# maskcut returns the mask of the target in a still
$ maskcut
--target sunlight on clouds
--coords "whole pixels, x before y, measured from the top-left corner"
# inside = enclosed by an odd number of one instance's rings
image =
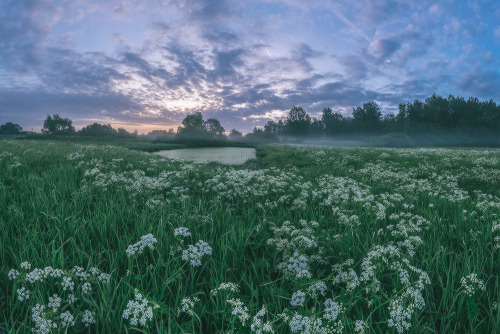
[[[287,117],[288,113],[288,111],[280,110],[271,110],[273,111],[269,111],[263,114],[250,115],[249,118],[256,119],[268,119],[277,120],[282,119]]]

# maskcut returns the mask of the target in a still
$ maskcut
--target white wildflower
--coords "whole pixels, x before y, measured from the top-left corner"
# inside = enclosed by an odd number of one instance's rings
[[[91,310],[85,310],[83,315],[82,322],[85,326],[85,327],[89,327],[91,324],[95,324],[96,322],[95,317],[95,313],[90,311]]]
[[[31,264],[29,262],[25,261],[26,262],[22,262],[20,265],[21,268],[26,270],[30,270],[31,268]]]
[[[90,283],[89,282],[85,282],[82,286],[82,293],[84,294],[88,294],[92,291],[92,287]]]
[[[225,283],[224,282],[220,284],[219,287],[211,290],[211,294],[215,296],[219,291],[223,291],[238,292],[239,290],[239,288],[237,284],[229,282]]]
[[[200,239],[195,245],[188,245],[188,248],[182,251],[182,260],[190,262],[191,266],[196,267],[201,265],[201,258],[205,255],[212,255],[212,249],[207,243]]]
[[[28,300],[30,296],[30,291],[28,290],[24,287],[17,289],[18,300],[22,302],[25,300]]]
[[[179,315],[182,312],[186,313],[191,316],[195,315],[193,309],[197,301],[198,303],[199,299],[200,298],[194,297],[186,297],[188,298],[183,298],[181,301],[181,307],[178,311]]]
[[[357,333],[364,333],[365,329],[367,326],[367,324],[362,320],[356,320],[355,323],[354,327],[354,331]]]
[[[64,291],[69,290],[69,291],[73,291],[74,289],[74,283],[70,277],[63,277],[63,279],[61,283],[61,287],[62,286]]]
[[[20,274],[16,269],[12,269],[8,272],[8,276],[9,280],[14,280],[18,278]]]
[[[181,227],[174,229],[174,236],[188,237],[192,235],[191,234],[188,228],[184,227]]]
[[[341,311],[341,305],[340,305],[331,299],[329,298],[330,299],[326,299],[324,303],[325,307],[325,313],[323,317],[327,320],[332,322],[336,320],[338,316]]]
[[[135,293],[135,300],[129,300],[127,304],[127,308],[123,311],[123,318],[129,320],[132,326],[141,326],[145,327],[148,325],[148,321],[151,321],[153,318],[153,309],[150,305],[150,302],[139,293]]]
[[[240,300],[241,299],[230,299],[226,301],[231,304],[233,307],[232,313],[230,314],[238,316],[242,326],[244,326],[246,321],[250,317],[248,309]]]
[[[461,278],[461,284],[464,289],[465,289],[465,293],[470,297],[471,297],[477,292],[486,290],[486,287],[483,281],[477,277],[477,274],[473,273]]]
[[[54,313],[56,313],[61,305],[62,299],[56,294],[55,294],[51,297],[49,297],[49,300],[48,307],[51,308]]]
[[[324,282],[320,281],[320,282],[315,283],[310,286],[309,285],[308,292],[314,297],[315,297],[319,294],[323,295],[327,288],[326,284]]]
[[[145,248],[154,249],[154,244],[157,243],[157,239],[151,234],[148,234],[141,237],[140,241],[132,245],[129,245],[125,253],[129,256],[133,256],[137,254],[141,254]]]
[[[75,321],[74,317],[71,313],[70,311],[66,311],[62,313],[61,312],[60,318],[62,327],[68,327],[73,326],[75,325]]]
[[[300,290],[299,290],[295,292],[294,292],[291,298],[290,304],[293,306],[302,306],[305,301],[305,297],[306,297],[305,293]]]

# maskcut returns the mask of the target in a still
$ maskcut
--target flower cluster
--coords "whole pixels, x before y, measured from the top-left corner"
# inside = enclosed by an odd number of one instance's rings
[[[9,278],[16,281],[20,286],[16,291],[18,301],[24,303],[31,304],[32,319],[34,325],[33,332],[42,334],[49,333],[54,329],[73,327],[79,321],[86,327],[96,323],[94,311],[90,310],[87,302],[82,302],[84,296],[92,293],[94,285],[105,283],[109,281],[111,275],[101,272],[95,267],[86,270],[77,266],[69,270],[55,269],[51,267],[39,268],[33,268],[29,262],[22,262],[20,266],[20,271],[12,268],[9,272]],[[46,303],[40,302],[39,295],[46,299]]]
[[[190,315],[188,316],[192,316],[194,315],[194,311],[193,310],[195,306],[195,305],[199,300],[199,298],[195,297],[186,297],[188,298],[183,298],[181,301],[181,306],[178,310],[178,316],[181,312]]]
[[[133,256],[137,254],[141,254],[144,250],[145,248],[154,249],[154,244],[157,243],[157,239],[151,234],[147,234],[147,235],[142,236],[140,240],[136,243],[135,244],[129,245],[126,251],[127,256]]]
[[[184,227],[174,228],[174,236],[187,237],[191,236],[191,233],[188,228]]]
[[[250,327],[251,331],[257,333],[257,334],[270,333],[274,333],[274,331],[270,322],[271,321],[264,321],[263,319],[266,314],[266,308],[264,305],[258,313],[253,317],[251,326]]]
[[[475,273],[471,273],[471,274],[461,278],[460,282],[461,282],[462,287],[465,291],[465,292],[469,297],[473,297],[478,291],[484,291],[486,290],[486,286],[484,282],[480,279],[479,279]]]
[[[237,316],[240,321],[241,325],[244,326],[246,321],[248,320],[250,316],[248,308],[243,304],[240,299],[230,299],[226,301],[233,307],[231,314]]]
[[[128,300],[127,306],[122,315],[124,319],[129,320],[131,325],[135,326],[139,326],[147,327],[149,321],[152,321],[153,317],[153,308],[151,305],[152,303],[150,302],[139,293],[136,293],[134,300]]]
[[[190,266],[196,267],[201,266],[202,263],[201,260],[203,256],[212,254],[212,249],[204,240],[200,240],[194,245],[188,245],[188,248],[182,251],[182,260],[187,261],[192,265]]]
[[[238,285],[234,283],[228,282],[226,283],[224,282],[220,284],[219,287],[211,290],[211,294],[214,296],[215,296],[221,291],[239,292],[239,289]]]

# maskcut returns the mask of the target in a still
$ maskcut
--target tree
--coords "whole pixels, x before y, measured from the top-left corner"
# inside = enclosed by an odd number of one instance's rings
[[[152,130],[151,132],[147,133],[146,137],[156,139],[161,137],[165,137],[168,136],[169,133],[165,130]]]
[[[204,126],[207,133],[212,136],[216,137],[220,137],[224,136],[225,129],[223,128],[218,120],[214,118],[209,118],[204,122]]]
[[[206,130],[205,128],[202,114],[199,112],[195,112],[197,113],[191,115],[187,115],[182,122],[182,126],[178,127],[178,136],[184,137],[203,138],[206,134]]]
[[[329,108],[324,108],[322,112],[322,120],[324,127],[324,132],[327,137],[337,135],[341,133],[343,129],[344,125],[344,117],[340,113],[334,112]]]
[[[11,122],[7,122],[6,124],[0,126],[0,134],[17,134],[21,133],[22,129],[23,128],[19,125]]]
[[[229,138],[231,139],[235,139],[242,138],[242,133],[236,130],[237,129],[233,129],[230,131]]]
[[[371,134],[378,132],[380,130],[381,126],[382,112],[381,114],[380,108],[376,102],[372,101],[370,102],[364,103],[362,108],[360,107],[353,109],[353,117],[354,121],[358,128],[360,132]]]
[[[72,121],[68,118],[61,118],[57,113],[52,116],[48,115],[43,124],[42,133],[62,135],[69,135],[75,133],[75,129],[72,125]]]
[[[110,124],[106,124],[92,123],[94,124],[87,125],[81,129],[78,133],[78,134],[83,136],[102,137],[112,137],[117,135],[117,130],[113,129]]]
[[[286,122],[286,131],[288,135],[303,137],[308,135],[311,121],[310,117],[302,107],[294,106],[289,112]]]
[[[118,128],[117,131],[117,137],[124,138],[129,138],[134,136],[133,134],[129,132],[124,128]]]

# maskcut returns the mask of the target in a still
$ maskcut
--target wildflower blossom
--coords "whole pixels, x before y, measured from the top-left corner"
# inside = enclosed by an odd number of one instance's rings
[[[291,298],[290,304],[293,306],[302,306],[305,301],[305,297],[306,297],[305,293],[300,290],[299,290],[295,292],[294,292]]]
[[[311,333],[311,328],[310,321],[309,317],[304,316],[297,314],[292,317],[292,318],[289,323],[290,329],[292,333],[298,333],[307,334]]]
[[[20,265],[21,268],[26,270],[30,270],[31,268],[31,264],[29,262],[25,261],[26,262],[22,262]]]
[[[18,278],[20,274],[16,269],[12,269],[8,272],[8,276],[9,280],[14,280]]]
[[[71,313],[70,311],[66,311],[62,313],[61,312],[60,318],[62,327],[66,327],[73,326],[75,325],[75,321],[74,317]]]
[[[74,283],[70,277],[64,277],[61,283],[61,287],[62,286],[64,291],[69,290],[69,291],[73,291],[74,289]]]
[[[388,320],[388,327],[394,327],[399,334],[407,330],[411,327],[411,322],[410,324],[411,318],[413,313],[411,308],[404,307],[403,302],[400,298],[396,298],[398,299],[391,300],[391,303],[389,307],[390,313],[390,317]]]
[[[153,309],[150,305],[149,301],[145,298],[140,293],[136,293],[133,300],[129,300],[127,304],[127,308],[123,311],[123,318],[130,321],[130,325],[137,326],[139,325],[145,327],[149,324],[147,323],[152,320],[153,316]]]
[[[364,333],[365,329],[367,326],[367,324],[362,320],[356,320],[354,326],[354,331],[357,333]]]
[[[190,262],[191,266],[196,267],[201,265],[201,258],[205,255],[212,255],[212,249],[207,243],[200,239],[195,245],[188,245],[188,248],[182,251],[182,260]]]
[[[28,300],[30,296],[30,291],[28,290],[24,287],[17,289],[18,300],[22,302],[25,300]]]
[[[315,296],[319,294],[324,294],[324,293],[327,289],[327,287],[325,283],[321,281],[316,283],[315,283],[310,286],[309,285],[308,291],[313,297],[317,297]]]
[[[96,322],[95,317],[95,313],[89,310],[85,310],[83,315],[82,322],[83,323],[85,327],[89,327],[91,324],[95,324]]]
[[[151,234],[148,234],[141,237],[140,241],[132,245],[129,245],[125,253],[129,256],[134,256],[134,255],[142,253],[145,248],[154,249],[154,244],[157,243],[157,239]]]
[[[309,259],[307,255],[301,254],[297,251],[285,262],[278,263],[277,269],[281,270],[286,275],[294,276],[296,278],[310,278],[311,274],[309,270]]]
[[[50,319],[45,318],[47,317],[44,305],[36,304],[32,309],[32,318],[34,325],[33,332],[37,334],[46,334],[50,333],[53,329],[57,328],[57,324]]]
[[[61,305],[62,299],[56,294],[52,295],[54,296],[49,297],[49,300],[48,307],[51,308],[54,313],[56,313]]]
[[[181,227],[174,229],[174,236],[188,237],[192,235],[191,234],[188,228],[184,227]]]
[[[341,310],[341,305],[340,305],[331,299],[326,299],[324,303],[325,308],[325,312],[324,317],[327,320],[332,322],[336,320]]]
[[[181,301],[181,307],[178,311],[179,315],[182,312],[186,313],[191,316],[195,315],[193,309],[197,301],[198,303],[199,299],[200,298],[194,297],[189,297],[187,298],[183,298]]]
[[[90,283],[88,282],[87,282],[82,285],[82,293],[84,294],[88,294],[92,291],[92,287]]]
[[[485,291],[486,287],[483,281],[477,277],[477,274],[473,273],[461,278],[461,282],[462,288],[464,288],[466,294],[470,297],[472,297],[478,291]]]
[[[233,309],[231,313],[232,315],[236,315],[239,319],[241,323],[242,326],[244,326],[246,321],[250,317],[248,308],[239,300],[241,299],[230,299],[226,301],[233,306]]]
[[[274,331],[270,322],[268,321],[264,322],[262,318],[264,317],[266,313],[266,309],[264,305],[259,312],[253,317],[251,326],[250,327],[251,331],[257,333],[257,334],[268,333],[274,333]]]
[[[237,284],[229,282],[225,283],[224,282],[220,284],[219,287],[211,290],[211,294],[215,296],[216,295],[217,295],[219,291],[223,291],[238,292],[239,290],[239,288]]]

